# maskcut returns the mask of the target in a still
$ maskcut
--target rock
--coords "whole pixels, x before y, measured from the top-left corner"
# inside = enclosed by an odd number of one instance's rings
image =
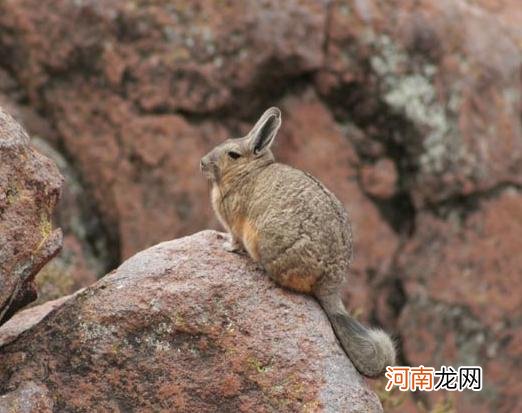
[[[63,296],[57,299],[47,301],[40,305],[34,306],[19,312],[12,318],[3,324],[0,330],[0,347],[14,340],[23,332],[40,322],[48,313],[57,308],[64,302],[74,295],[70,295],[68,296]],[[77,294],[84,289],[80,289],[74,294]]]
[[[223,251],[224,234],[206,231],[189,237],[163,243],[135,255],[91,287],[64,302],[14,340],[4,345],[0,354],[0,389],[4,392],[13,391],[28,381],[40,383],[47,389],[57,411],[92,411],[95,405],[97,410],[135,411],[142,410],[191,412],[238,411],[278,411],[373,412],[382,411],[378,399],[368,388],[340,347],[325,315],[314,299],[286,291],[278,287],[246,257]]]
[[[57,135],[49,123],[35,112],[32,108],[18,103],[6,96],[1,96],[3,84],[0,79],[0,104],[4,105],[4,109],[17,121],[21,124],[31,137],[31,144],[38,152],[52,160],[57,166],[65,181],[61,189],[60,200],[52,215],[52,220],[56,226],[61,228],[63,235],[63,246],[59,254],[47,265],[40,272],[36,282],[38,293],[38,298],[33,304],[37,304],[69,294],[96,281],[98,276],[102,275],[117,264],[109,258],[112,252],[107,239],[94,208],[71,166],[60,153],[52,148],[49,142],[55,142]],[[12,79],[7,77],[10,81],[3,87],[13,95],[12,90],[17,90],[12,84]]]
[[[180,234],[186,234],[206,226],[214,219],[208,200],[208,185],[199,172],[199,160],[211,144],[216,143],[227,135],[226,130],[214,121],[207,121],[195,127],[179,115],[139,115],[128,102],[107,92],[80,86],[80,89],[69,89],[56,96],[56,104],[60,106],[57,122],[59,134],[68,141],[64,144],[76,169],[84,179],[88,198],[102,218],[102,226],[111,251],[112,262],[117,262],[148,246]],[[81,94],[98,96],[92,99],[85,99]],[[103,111],[103,117],[98,116]]]
[[[0,411],[12,413],[53,413],[53,404],[52,399],[49,398],[48,391],[45,387],[30,381],[25,383],[24,383],[17,389],[4,395],[0,396]]]
[[[119,251],[111,243],[112,239],[104,227],[94,204],[89,197],[72,166],[59,152],[52,148],[48,142],[38,137],[33,137],[31,142],[38,151],[53,160],[57,165],[65,180],[62,190],[59,203],[53,215],[53,220],[61,229],[64,234],[62,251],[42,269],[36,281],[39,294],[37,304],[63,296],[71,294],[80,288],[92,284],[107,271],[114,268],[119,263]]]
[[[470,3],[464,0],[423,1],[346,1],[333,1],[330,13],[325,63],[316,80],[317,88],[340,120],[350,119],[373,139],[385,146],[387,154],[399,162],[400,170],[417,206],[435,203],[459,194],[465,195],[494,188],[500,183],[520,184],[522,175],[522,125],[520,121],[521,96],[520,91],[520,69],[522,62],[522,36],[519,3],[515,0],[509,0],[495,6],[488,1]]]
[[[4,322],[18,309],[37,298],[33,281],[36,274],[49,260],[59,252],[62,244],[62,232],[58,229],[52,229],[51,215],[59,197],[62,178],[53,162],[36,152],[29,144],[29,138],[19,124],[0,108],[0,323]]]
[[[408,303],[401,314],[400,325],[405,353],[409,362],[437,367],[441,365],[481,365],[484,370],[484,390],[478,393],[466,392],[455,394],[457,411],[489,411],[508,412],[517,410],[517,403],[521,403],[518,381],[513,374],[512,368],[521,363],[520,341],[522,294],[520,239],[522,231],[522,194],[512,189],[505,189],[493,199],[478,201],[474,211],[459,215],[453,209],[445,220],[428,212],[419,215],[416,237],[407,243],[399,258],[399,268],[404,278]]]
[[[95,276],[102,276],[119,263],[119,251],[112,251],[116,249],[110,244],[114,241],[103,226],[96,206],[90,197],[77,171],[71,163],[57,150],[50,143],[37,135],[32,137],[31,143],[40,152],[54,161],[58,167],[65,180],[62,190],[59,205],[54,215],[55,222],[60,225],[65,237],[73,239],[75,243],[79,245],[82,252],[82,259],[88,263],[84,270],[91,272]],[[63,252],[74,254],[75,246],[70,247],[66,245]]]
[[[66,235],[63,240],[63,249],[58,255],[41,269],[35,281],[36,288],[38,292],[38,299],[31,305],[38,305],[47,301],[56,299],[73,293],[83,287],[88,286],[96,282],[98,278],[92,270],[93,269],[92,262],[86,261],[86,251],[82,249],[82,245],[78,241],[78,239],[71,235]]]
[[[398,176],[395,164],[390,158],[381,158],[374,164],[365,164],[361,167],[360,176],[362,186],[365,192],[371,196],[381,199],[388,199],[397,193],[397,184]]]
[[[35,1],[30,0],[19,4],[8,2],[2,3],[0,25],[9,31],[2,35],[2,44],[11,59],[10,65],[20,70],[18,77],[34,99],[40,88],[66,90],[83,85],[125,96],[146,113],[185,111],[192,113],[210,113],[229,107],[242,110],[241,98],[254,103],[267,93],[266,80],[270,80],[272,90],[281,86],[286,79],[300,76],[320,67],[325,34],[323,29],[326,21],[326,0],[287,1],[283,4],[275,0],[260,3],[252,0],[239,4],[223,6],[220,1],[184,1],[173,4],[165,0],[154,4],[94,1],[87,3],[66,0],[50,9]],[[47,85],[49,78],[58,71],[69,75],[61,85]],[[100,82],[90,82],[88,72],[99,78]],[[73,32],[74,36],[63,36]]]

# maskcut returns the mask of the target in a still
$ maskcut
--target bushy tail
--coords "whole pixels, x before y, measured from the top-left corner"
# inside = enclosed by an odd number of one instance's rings
[[[364,326],[348,314],[340,298],[335,296],[327,296],[329,297],[318,298],[332,325],[336,335],[349,358],[360,373],[369,377],[376,377],[383,373],[387,366],[395,365],[396,350],[393,342],[389,335],[380,329],[372,329]]]

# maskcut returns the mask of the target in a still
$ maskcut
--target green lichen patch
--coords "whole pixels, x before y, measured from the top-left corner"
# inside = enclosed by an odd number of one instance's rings
[[[458,88],[452,88],[448,105],[441,101],[435,88],[435,80],[438,73],[437,67],[429,62],[413,59],[387,35],[382,35],[371,38],[376,53],[369,61],[373,71],[380,77],[383,100],[389,107],[409,120],[422,133],[422,140],[419,144],[423,151],[418,160],[419,165],[423,172],[430,173],[441,173],[446,169],[448,164],[457,162],[466,156],[456,121],[456,111],[460,104],[460,93]]]

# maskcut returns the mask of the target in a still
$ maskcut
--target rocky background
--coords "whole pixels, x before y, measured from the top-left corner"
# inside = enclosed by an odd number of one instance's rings
[[[0,104],[28,129],[35,147],[57,163],[66,181],[54,223],[63,229],[63,251],[36,277],[41,301],[62,296],[89,284],[138,251],[152,245],[218,225],[209,206],[207,184],[198,171],[199,158],[224,137],[243,135],[266,106],[277,105],[283,109],[283,125],[274,151],[279,159],[317,175],[344,203],[352,216],[356,242],[354,264],[346,292],[346,305],[363,319],[392,331],[398,339],[403,364],[434,366],[481,365],[484,369],[484,390],[480,393],[389,394],[373,381],[386,411],[409,412],[512,412],[522,409],[521,388],[517,373],[522,365],[522,83],[522,9],[519,0],[255,1],[192,1],[54,0],[53,5],[35,0],[0,1]]]

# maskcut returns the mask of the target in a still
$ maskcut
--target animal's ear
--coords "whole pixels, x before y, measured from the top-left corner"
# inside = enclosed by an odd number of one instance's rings
[[[250,149],[254,154],[258,154],[263,150],[269,148],[273,142],[278,130],[281,125],[281,111],[276,107],[271,107],[265,111],[248,134],[249,138]]]

